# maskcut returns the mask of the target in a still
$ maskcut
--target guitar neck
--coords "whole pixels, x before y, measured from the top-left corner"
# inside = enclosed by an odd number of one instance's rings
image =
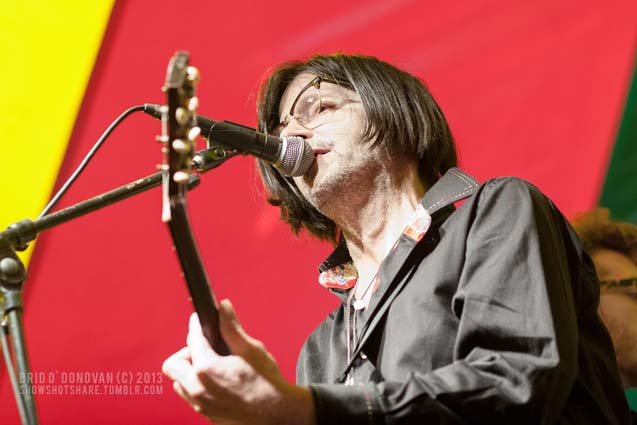
[[[219,328],[219,315],[216,301],[212,293],[208,276],[200,255],[191,227],[189,218],[183,200],[174,203],[171,207],[172,217],[168,223],[172,238],[190,294],[192,303],[197,313],[205,336],[213,349],[220,355],[229,355],[230,351],[221,336]]]

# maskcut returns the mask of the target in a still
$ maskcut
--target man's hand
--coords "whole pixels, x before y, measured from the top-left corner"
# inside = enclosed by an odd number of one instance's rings
[[[197,411],[210,420],[220,424],[306,424],[311,425],[315,424],[314,402],[309,388],[291,385],[283,378],[274,359],[261,342],[247,335],[240,324],[229,300],[223,300],[220,304],[220,328],[222,336],[233,354],[229,356],[221,356],[214,352],[202,333],[196,313],[191,316],[186,346],[165,360],[162,371],[174,381],[173,389]]]

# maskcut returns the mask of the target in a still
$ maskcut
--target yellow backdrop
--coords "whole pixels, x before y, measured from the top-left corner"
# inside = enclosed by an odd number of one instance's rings
[[[0,131],[0,231],[13,222],[26,218],[35,219],[48,201],[94,64],[114,0],[98,0],[87,2],[68,1],[22,0],[4,3],[0,15]],[[24,261],[28,260],[31,249],[20,255]]]

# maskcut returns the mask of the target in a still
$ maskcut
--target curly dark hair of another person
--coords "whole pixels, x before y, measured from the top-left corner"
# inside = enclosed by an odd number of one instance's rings
[[[331,78],[340,82],[348,89],[354,90],[360,96],[367,120],[361,139],[369,142],[371,148],[380,147],[418,159],[418,170],[421,180],[428,186],[434,183],[449,169],[457,165],[457,155],[453,137],[443,113],[426,87],[418,78],[374,57],[338,54],[316,55],[305,61],[286,62],[275,68],[260,88],[257,104],[259,129],[270,134],[280,122],[279,105],[286,88],[297,75],[305,73]],[[292,178],[283,177],[274,167],[266,162],[258,160],[258,167],[268,195],[268,203],[280,207],[281,219],[288,223],[296,234],[304,228],[315,237],[337,243],[339,232],[334,222],[322,214],[307,201],[299,191]]]
[[[587,212],[576,215],[571,221],[572,225],[582,242],[583,248],[590,255],[596,250],[602,248],[609,249],[620,252],[627,256],[631,256],[631,250],[637,249],[637,226],[629,223],[610,220],[610,211],[606,208],[597,208]]]

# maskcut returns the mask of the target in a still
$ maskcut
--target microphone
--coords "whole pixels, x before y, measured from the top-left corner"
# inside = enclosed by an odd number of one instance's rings
[[[197,126],[201,129],[201,133],[208,141],[208,146],[218,145],[245,154],[253,155],[270,163],[280,171],[284,176],[295,177],[304,175],[310,168],[314,160],[314,154],[310,145],[301,137],[280,137],[263,134],[252,128],[227,121],[217,121],[197,114],[196,118]],[[158,119],[162,119],[161,105],[145,103],[143,111]]]

